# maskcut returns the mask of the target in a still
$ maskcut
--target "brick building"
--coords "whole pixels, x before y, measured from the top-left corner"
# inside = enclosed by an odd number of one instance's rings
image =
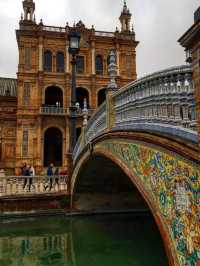
[[[82,109],[84,97],[87,99],[89,110],[91,114],[105,99],[105,89],[109,82],[108,69],[109,54],[112,49],[116,54],[116,63],[118,67],[117,83],[119,88],[131,81],[136,79],[136,47],[138,43],[135,39],[135,34],[133,28],[131,30],[131,14],[125,2],[119,19],[121,25],[121,29],[116,28],[114,32],[97,31],[94,27],[86,28],[81,20],[71,28],[67,23],[65,27],[57,27],[45,25],[42,20],[37,24],[35,17],[35,3],[31,0],[23,0],[23,13],[16,34],[19,52],[19,62],[16,80],[0,78],[0,155],[1,167],[5,168],[9,173],[14,172],[19,173],[22,163],[26,162],[35,166],[37,173],[39,173],[51,162],[65,169],[68,167],[68,161],[70,126],[69,111],[71,95],[71,71],[70,56],[68,52],[69,41],[68,40],[68,35],[75,25],[77,31],[81,32],[81,48],[77,58],[77,101]],[[81,132],[82,116],[80,111],[78,118],[77,125],[77,134]]]
[[[187,31],[179,40],[180,44],[186,49],[186,60],[190,63],[192,63],[193,75],[194,84],[195,88],[196,108],[197,118],[197,125],[199,137],[199,148],[200,146],[200,7],[199,7],[194,14],[194,24]]]

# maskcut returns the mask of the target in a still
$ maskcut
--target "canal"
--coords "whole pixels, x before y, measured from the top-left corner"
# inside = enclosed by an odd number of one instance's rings
[[[0,222],[0,265],[3,266],[164,266],[168,264],[160,235],[153,219],[150,215],[136,216],[133,214],[111,214],[113,215],[82,216],[69,218],[59,217],[49,218],[49,217],[33,219],[19,220],[5,220]]]

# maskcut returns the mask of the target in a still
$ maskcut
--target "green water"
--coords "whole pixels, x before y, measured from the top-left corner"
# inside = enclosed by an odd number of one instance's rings
[[[151,217],[147,216],[141,217],[136,217],[130,213],[125,215],[111,215],[69,218],[48,218],[28,219],[19,221],[5,221],[0,223],[0,266],[65,266],[160,266],[168,265],[160,236],[156,227]]]

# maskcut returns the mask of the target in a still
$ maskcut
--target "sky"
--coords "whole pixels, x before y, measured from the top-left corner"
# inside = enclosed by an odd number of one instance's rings
[[[136,39],[140,42],[137,48],[137,72],[139,77],[168,67],[185,64],[185,57],[184,48],[181,47],[177,41],[193,23],[194,19],[194,12],[200,4],[199,0],[127,0],[127,5],[132,14],[132,22],[136,35]],[[81,19],[88,29],[94,24],[96,30],[115,31],[116,26],[120,27],[119,16],[121,12],[124,0],[35,0],[36,8],[35,15],[38,23],[41,17],[45,25],[61,26],[65,26],[67,21],[71,25]],[[18,49],[14,30],[18,28],[22,10],[22,0],[0,0],[0,75],[2,77],[16,77],[18,58]]]

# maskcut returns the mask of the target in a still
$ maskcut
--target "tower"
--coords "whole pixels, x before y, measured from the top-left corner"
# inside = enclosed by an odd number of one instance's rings
[[[70,61],[68,33],[73,29],[68,23],[63,27],[49,26],[42,22],[38,23],[34,19],[35,5],[34,0],[22,0],[23,4],[24,14],[21,19],[16,34],[19,52],[19,56],[17,89],[16,134],[15,157],[15,169],[16,173],[20,173],[20,169],[24,162],[33,165],[37,173],[42,173],[47,166],[51,163],[63,169],[70,169],[71,163],[69,149],[69,142],[71,133],[69,108],[71,99],[71,90],[72,70]],[[81,131],[83,116],[84,99],[87,99],[89,112],[89,117],[95,109],[102,104],[106,97],[105,93],[108,83],[108,61],[111,50],[115,51],[117,68],[117,84],[119,88],[131,81],[136,80],[136,47],[138,43],[135,39],[135,33],[130,31],[130,21],[131,15],[125,4],[121,17],[124,24],[123,31],[107,32],[96,31],[94,27],[88,28],[80,21],[74,26],[81,35],[80,50],[77,56],[77,76],[76,101],[80,107],[77,119],[76,132],[77,137]]]
[[[124,0],[124,4],[123,9],[119,18],[119,19],[121,23],[121,32],[130,32],[130,25],[132,14],[131,14],[129,9],[127,7],[126,0]]]
[[[34,18],[35,4],[33,1],[34,0],[24,0],[23,2],[24,16],[24,20],[26,20],[34,22]]]

